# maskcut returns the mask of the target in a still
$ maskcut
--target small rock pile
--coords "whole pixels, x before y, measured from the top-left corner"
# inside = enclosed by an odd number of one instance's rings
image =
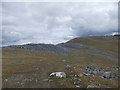
[[[70,80],[75,86],[76,88],[80,88],[81,84],[81,79],[74,77],[73,76]]]
[[[83,68],[88,72],[84,72],[78,75],[78,77],[87,76],[97,74],[101,74],[101,76],[99,77],[109,79],[113,79],[117,78],[118,74],[117,76],[116,74],[112,72],[108,72],[108,70],[106,73],[105,69],[100,68],[90,67],[86,66],[88,67]],[[114,68],[116,67],[112,68],[112,69],[117,70],[119,70],[119,68]]]
[[[77,75],[74,70],[76,68],[69,65],[65,65],[66,68],[69,74],[70,82],[74,84],[76,88],[80,88],[81,86],[81,79],[78,77],[76,77]]]
[[[107,67],[103,69],[104,68],[99,68],[95,67],[97,68],[93,67],[87,66],[82,69],[85,70],[85,71],[79,74],[76,74],[75,70],[73,70],[77,67],[73,67],[70,65],[65,65],[65,67],[67,71],[68,75],[67,76],[65,72],[55,72],[51,73],[49,78],[44,80],[45,81],[50,81],[48,82],[52,81],[52,76],[58,77],[61,78],[69,78],[71,83],[73,83],[73,86],[74,84],[76,88],[80,88],[82,84],[81,81],[80,77],[87,76],[93,75],[91,76],[96,77],[95,74],[99,75],[97,76],[99,77],[108,79],[113,80],[111,79],[115,79],[119,76],[117,74],[112,72],[112,70],[117,71],[120,69],[119,67],[112,67],[114,68]],[[95,88],[95,86],[91,84],[92,85],[89,85],[85,88]]]
[[[111,72],[104,72],[101,77],[104,78],[110,79],[114,79],[116,76],[116,74]]]

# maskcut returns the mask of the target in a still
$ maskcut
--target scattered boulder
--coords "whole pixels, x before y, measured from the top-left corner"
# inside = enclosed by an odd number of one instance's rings
[[[50,76],[54,76],[62,78],[66,78],[66,74],[63,72],[54,72],[50,74]]]
[[[111,79],[115,77],[115,74],[111,72],[105,72],[102,74],[102,78],[104,78]]]

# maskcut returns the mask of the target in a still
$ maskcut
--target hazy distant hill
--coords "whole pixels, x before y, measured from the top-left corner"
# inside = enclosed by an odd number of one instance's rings
[[[41,52],[44,52],[56,54],[63,54],[63,55],[68,53],[68,50],[65,48],[60,46],[49,44],[27,44],[25,45],[19,45],[4,47],[6,49],[20,49],[29,50]]]
[[[84,74],[83,75],[82,77],[76,77],[77,75],[87,72],[89,72],[84,69],[86,67],[96,68],[95,70],[99,69],[104,71],[105,72],[111,72],[116,74],[114,75],[118,75],[118,71],[112,69],[118,67],[118,45],[119,39],[118,41],[119,36],[91,36],[93,37],[88,37],[76,38],[69,41],[65,43],[57,44],[59,45],[43,44],[33,44],[19,45],[13,46],[3,47],[3,55],[2,59],[3,67],[3,87],[17,87],[46,88],[46,87],[51,88],[58,88],[56,87],[63,88],[75,88],[79,86],[81,87],[79,88],[87,88],[88,85],[93,85],[98,88],[108,88],[112,87],[113,88],[117,88],[118,86],[118,80],[116,79],[109,79],[101,78],[101,74],[97,73],[98,74],[92,74],[89,76],[84,76]],[[50,72],[61,71],[62,71],[66,73],[67,74],[67,78],[62,79],[58,78],[53,78],[48,80]],[[74,78],[81,79],[78,86],[75,85],[78,85],[74,83],[79,82]],[[67,69],[66,66],[70,66]]]

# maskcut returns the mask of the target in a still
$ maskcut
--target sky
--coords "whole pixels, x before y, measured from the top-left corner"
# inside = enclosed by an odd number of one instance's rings
[[[93,35],[99,36],[118,31],[118,3],[116,2],[89,2],[62,2],[30,2],[6,2],[2,3],[2,10],[0,9],[1,14],[2,12],[2,44],[3,46],[14,45],[20,45],[30,43],[37,43],[52,44],[56,44],[65,42],[74,38],[78,37],[95,36]]]

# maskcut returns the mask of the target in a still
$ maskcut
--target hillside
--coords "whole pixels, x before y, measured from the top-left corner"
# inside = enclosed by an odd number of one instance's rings
[[[92,86],[90,87],[97,88],[118,88],[118,79],[119,75],[118,74],[118,70],[120,69],[118,65],[118,36],[91,36],[93,37],[88,37],[76,38],[69,41],[65,43],[63,43],[56,45],[34,44],[20,45],[5,47],[3,47],[2,54],[3,52],[2,60],[3,68],[2,66],[3,73],[2,71],[3,81],[3,88],[33,88],[86,88]],[[65,72],[66,74],[66,78],[53,77],[49,77],[52,72]],[[107,76],[106,76],[102,75],[106,73],[107,72],[111,73]]]

